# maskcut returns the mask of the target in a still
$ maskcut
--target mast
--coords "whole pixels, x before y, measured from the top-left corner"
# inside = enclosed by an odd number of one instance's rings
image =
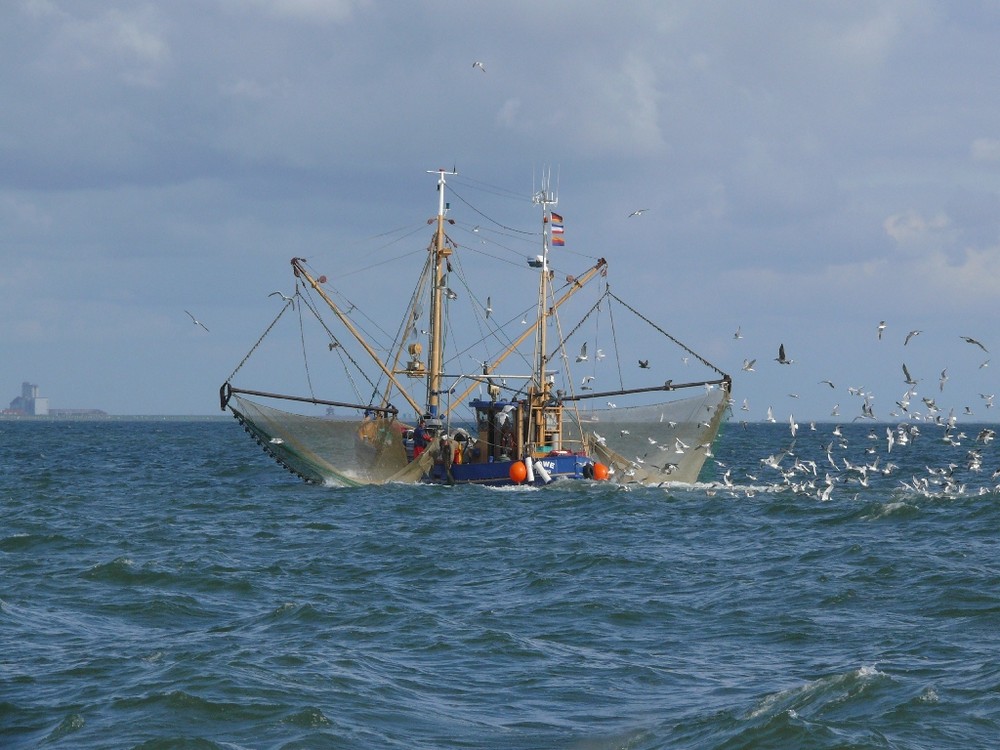
[[[540,271],[537,314],[536,319],[538,323],[536,339],[535,370],[535,385],[539,393],[544,393],[548,387],[548,380],[546,376],[547,328],[547,319],[549,312],[547,306],[550,273],[548,265],[551,225],[551,207],[557,205],[558,199],[550,189],[551,174],[548,172],[543,175],[541,189],[533,197],[533,202],[541,206],[543,214],[542,249],[542,262]]]
[[[444,338],[444,319],[443,300],[446,290],[445,270],[447,266],[447,259],[453,252],[445,243],[445,212],[449,206],[445,200],[446,175],[456,175],[457,171],[439,170],[427,172],[438,175],[437,189],[439,194],[438,210],[434,240],[428,250],[432,255],[432,282],[430,313],[427,393],[426,400],[427,414],[433,419],[439,418],[440,387],[443,364]]]
[[[549,317],[555,312],[548,307],[552,275],[547,264],[552,228],[551,207],[557,204],[557,198],[550,188],[551,172],[547,171],[543,176],[541,190],[533,196],[533,202],[542,207],[542,251],[539,276],[537,312],[536,316],[535,361],[534,381],[529,390],[529,412],[522,416],[524,448],[532,452],[544,446],[559,448],[561,444],[561,406],[550,401],[552,387],[547,374],[547,330]]]

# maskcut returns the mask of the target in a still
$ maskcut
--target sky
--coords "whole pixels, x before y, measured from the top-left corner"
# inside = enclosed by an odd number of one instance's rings
[[[22,380],[36,383],[53,408],[99,408],[113,414],[218,415],[218,390],[277,311],[269,292],[292,287],[288,260],[298,255],[329,269],[356,269],[361,239],[429,217],[437,207],[431,170],[456,167],[464,180],[529,197],[546,165],[558,176],[559,206],[567,230],[566,266],[606,256],[620,290],[639,300],[642,311],[734,377],[734,418],[758,421],[770,407],[777,420],[846,421],[861,415],[865,395],[877,419],[895,422],[906,363],[921,395],[968,420],[995,421],[984,397],[1000,390],[1000,2],[909,0],[728,2],[652,0],[586,4],[566,1],[180,0],[171,3],[110,0],[10,0],[0,10],[0,407],[20,394]],[[527,201],[503,215],[526,226],[537,219]],[[775,363],[780,343],[793,364]]]

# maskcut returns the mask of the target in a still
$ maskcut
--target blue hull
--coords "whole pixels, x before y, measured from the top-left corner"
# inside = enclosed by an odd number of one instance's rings
[[[478,484],[486,486],[507,486],[519,484],[530,485],[527,481],[519,483],[514,482],[510,476],[510,470],[515,461],[504,461],[488,463],[460,464],[451,466],[452,477],[449,478],[443,465],[437,463],[423,481],[430,483]],[[583,467],[591,461],[585,455],[558,455],[533,460],[534,464],[543,466],[550,476],[551,482],[566,479],[584,479]],[[536,471],[533,486],[540,486],[544,484]]]

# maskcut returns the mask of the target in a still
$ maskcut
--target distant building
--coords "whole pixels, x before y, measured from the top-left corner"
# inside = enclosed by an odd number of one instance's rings
[[[21,395],[10,402],[10,407],[8,413],[31,416],[45,416],[49,415],[49,407],[48,398],[39,397],[38,392],[38,385],[25,382],[22,385],[22,390]]]
[[[97,409],[63,408],[49,408],[49,399],[38,395],[38,386],[24,381],[21,395],[10,402],[9,408],[0,410],[0,416],[7,417],[38,416],[45,416],[55,418],[102,417],[108,416],[105,411]]]

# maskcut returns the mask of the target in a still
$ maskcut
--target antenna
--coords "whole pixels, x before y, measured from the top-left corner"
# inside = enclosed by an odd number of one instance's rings
[[[550,206],[558,205],[558,193],[551,190],[551,167],[543,168],[541,179],[541,187],[538,191],[533,193],[532,201],[535,203],[542,206],[544,211]]]

